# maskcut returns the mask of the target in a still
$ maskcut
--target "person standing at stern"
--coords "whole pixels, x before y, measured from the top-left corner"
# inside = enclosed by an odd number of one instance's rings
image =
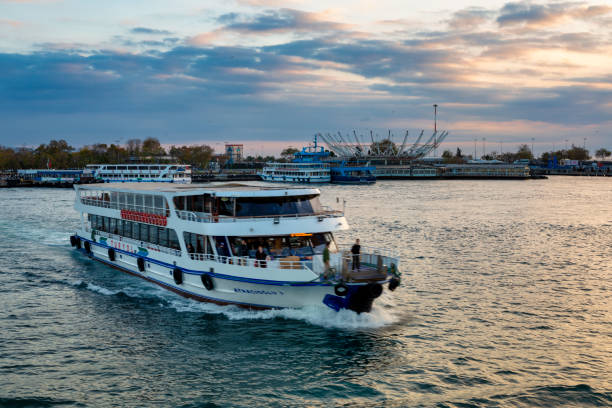
[[[352,265],[352,270],[358,269],[356,270],[359,271],[360,267],[360,240],[356,239],[355,243],[352,247],[351,250],[353,262]]]

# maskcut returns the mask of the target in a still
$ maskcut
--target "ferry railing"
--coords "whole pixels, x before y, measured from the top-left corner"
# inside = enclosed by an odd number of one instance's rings
[[[212,215],[208,213],[180,210],[175,210],[178,218],[188,221],[207,223],[242,222],[255,221],[267,221],[280,222],[280,219],[290,219],[308,217],[335,218],[344,216],[343,211],[334,210],[328,207],[323,207],[322,211],[310,213],[287,214],[277,215],[247,216],[238,216]]]
[[[169,216],[169,209],[165,208],[138,205],[130,204],[126,204],[104,200],[92,197],[81,197],[81,204],[105,208],[121,210],[137,211],[143,213],[160,215]]]
[[[360,262],[365,264],[378,265],[380,259],[384,265],[390,266],[392,263],[398,268],[400,259],[397,254],[388,249],[371,247],[362,245],[360,252]],[[350,251],[353,245],[343,245],[339,248],[344,255],[352,264],[352,254]]]
[[[223,256],[211,254],[197,253],[189,253],[189,257],[193,260],[200,261],[209,261],[245,267],[256,268],[284,269],[301,270],[307,270],[316,273],[313,269],[313,261],[303,261],[285,258],[278,258],[262,260],[258,260],[254,258],[233,256]]]
[[[160,252],[176,256],[181,257],[181,250],[174,249],[145,241],[141,241],[126,237],[115,234],[109,233],[101,230],[93,229],[95,234],[109,239],[113,239],[120,242],[124,242],[133,246],[145,248],[151,250]],[[90,232],[92,231],[92,227],[86,227],[84,231]]]

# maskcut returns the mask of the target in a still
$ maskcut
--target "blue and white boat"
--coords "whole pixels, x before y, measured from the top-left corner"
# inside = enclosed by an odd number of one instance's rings
[[[314,144],[303,148],[300,152],[295,153],[293,161],[289,163],[275,162],[266,163],[266,164],[259,175],[263,181],[276,182],[303,183],[329,183],[331,179],[330,163],[322,161],[330,156],[330,152],[324,150],[323,146],[317,145],[317,137],[315,134]]]
[[[113,183],[75,186],[76,194],[75,208],[80,214],[80,225],[70,238],[72,246],[89,257],[195,300],[243,306],[249,308],[298,308],[315,305],[325,305],[337,311],[344,308],[360,312],[369,312],[373,301],[386,289],[393,291],[399,284],[399,258],[390,251],[361,247],[361,269],[351,271],[352,256],[349,250],[338,245],[333,232],[348,229],[348,224],[342,212],[321,206],[318,188],[269,188],[232,184],[208,187],[162,183]],[[329,263],[322,261],[325,246],[329,249]]]
[[[376,181],[376,177],[374,173],[375,169],[375,166],[370,166],[366,163],[343,161],[345,160],[332,164],[330,169],[331,175],[331,183],[338,184],[374,184]]]

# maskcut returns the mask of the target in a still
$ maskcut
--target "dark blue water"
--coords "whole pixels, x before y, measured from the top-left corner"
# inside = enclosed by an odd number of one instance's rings
[[[335,205],[336,197],[347,199],[347,215],[354,230],[338,236],[345,243],[358,236],[364,245],[395,247],[403,257],[404,285],[390,296],[384,295],[371,315],[337,314],[323,307],[304,310],[251,312],[230,307],[219,307],[186,300],[155,286],[77,255],[67,241],[79,218],[72,208],[73,191],[56,189],[0,189],[0,406],[376,406],[493,407],[612,406],[612,179],[558,177],[531,181],[471,181],[381,182],[369,187],[322,186],[324,202]]]

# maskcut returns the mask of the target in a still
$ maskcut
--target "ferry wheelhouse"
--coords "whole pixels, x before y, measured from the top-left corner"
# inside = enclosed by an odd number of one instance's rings
[[[175,164],[91,164],[86,167],[94,172],[94,176],[97,180],[110,183],[113,182],[158,182],[181,183],[191,183],[191,168],[189,165]]]
[[[351,253],[336,242],[333,232],[349,228],[342,212],[322,206],[319,201],[319,190],[311,188],[269,188],[232,184],[202,188],[197,186],[157,183],[75,185],[76,195],[75,209],[81,213],[79,228],[70,239],[73,246],[92,258],[147,280],[189,298],[221,304],[234,304],[250,308],[294,308],[324,304],[336,310],[346,308],[359,312],[369,312],[373,301],[385,288],[393,290],[400,284],[399,259],[388,251],[361,247],[361,269],[351,271]],[[323,254],[327,246],[330,260],[324,263]]]

